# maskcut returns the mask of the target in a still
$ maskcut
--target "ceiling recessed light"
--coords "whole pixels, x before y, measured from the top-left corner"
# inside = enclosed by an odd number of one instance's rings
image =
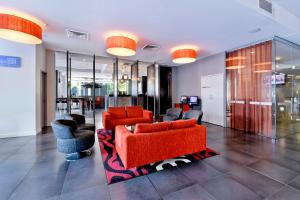
[[[253,34],[261,31],[263,29],[259,28],[255,28],[255,29],[249,31],[248,33],[249,33]]]

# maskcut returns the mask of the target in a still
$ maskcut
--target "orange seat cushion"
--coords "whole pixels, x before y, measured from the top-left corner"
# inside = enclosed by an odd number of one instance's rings
[[[178,129],[187,128],[194,127],[196,123],[196,120],[194,119],[191,119],[187,120],[179,120],[171,122],[171,129]]]
[[[126,107],[127,116],[128,118],[141,117],[143,116],[143,108],[140,106],[129,106],[131,107]]]
[[[126,117],[126,112],[125,107],[112,107],[108,108],[108,113],[111,114],[112,118],[117,119],[127,118]]]
[[[169,129],[170,123],[168,122],[160,122],[162,123],[148,124],[143,124],[145,123],[137,124],[134,132],[135,133],[149,133],[154,132],[167,131]]]

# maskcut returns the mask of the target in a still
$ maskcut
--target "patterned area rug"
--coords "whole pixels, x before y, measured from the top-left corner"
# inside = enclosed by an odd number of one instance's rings
[[[108,183],[110,184],[123,181],[148,174],[166,169],[176,167],[180,167],[189,163],[197,161],[213,156],[218,155],[216,152],[208,148],[204,151],[198,153],[190,154],[154,163],[140,167],[133,168],[129,169],[125,169],[120,158],[117,153],[115,147],[114,139],[111,131],[107,131],[101,129],[97,130],[98,138],[104,166]]]

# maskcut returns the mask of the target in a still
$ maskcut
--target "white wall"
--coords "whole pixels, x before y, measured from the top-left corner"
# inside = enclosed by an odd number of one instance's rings
[[[21,68],[12,68],[0,67],[0,137],[11,137],[27,135],[33,135],[37,133],[36,118],[36,47],[33,45],[26,45],[7,41],[0,39],[0,55],[14,56],[21,57]]]
[[[197,61],[193,63],[180,66],[173,68],[173,103],[179,102],[182,95],[192,96],[195,95],[201,97],[201,76],[211,75],[216,74],[224,74],[225,78],[225,53],[218,53],[220,54],[213,55]],[[225,85],[225,81],[223,87],[224,89],[223,94],[226,98],[225,91],[226,93]],[[219,103],[223,105],[225,111],[225,98],[224,101]]]

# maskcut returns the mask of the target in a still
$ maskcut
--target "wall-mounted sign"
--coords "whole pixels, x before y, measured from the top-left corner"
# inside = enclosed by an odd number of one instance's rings
[[[16,68],[20,68],[21,66],[21,58],[19,57],[10,56],[6,56],[0,55],[0,67],[5,67]]]

